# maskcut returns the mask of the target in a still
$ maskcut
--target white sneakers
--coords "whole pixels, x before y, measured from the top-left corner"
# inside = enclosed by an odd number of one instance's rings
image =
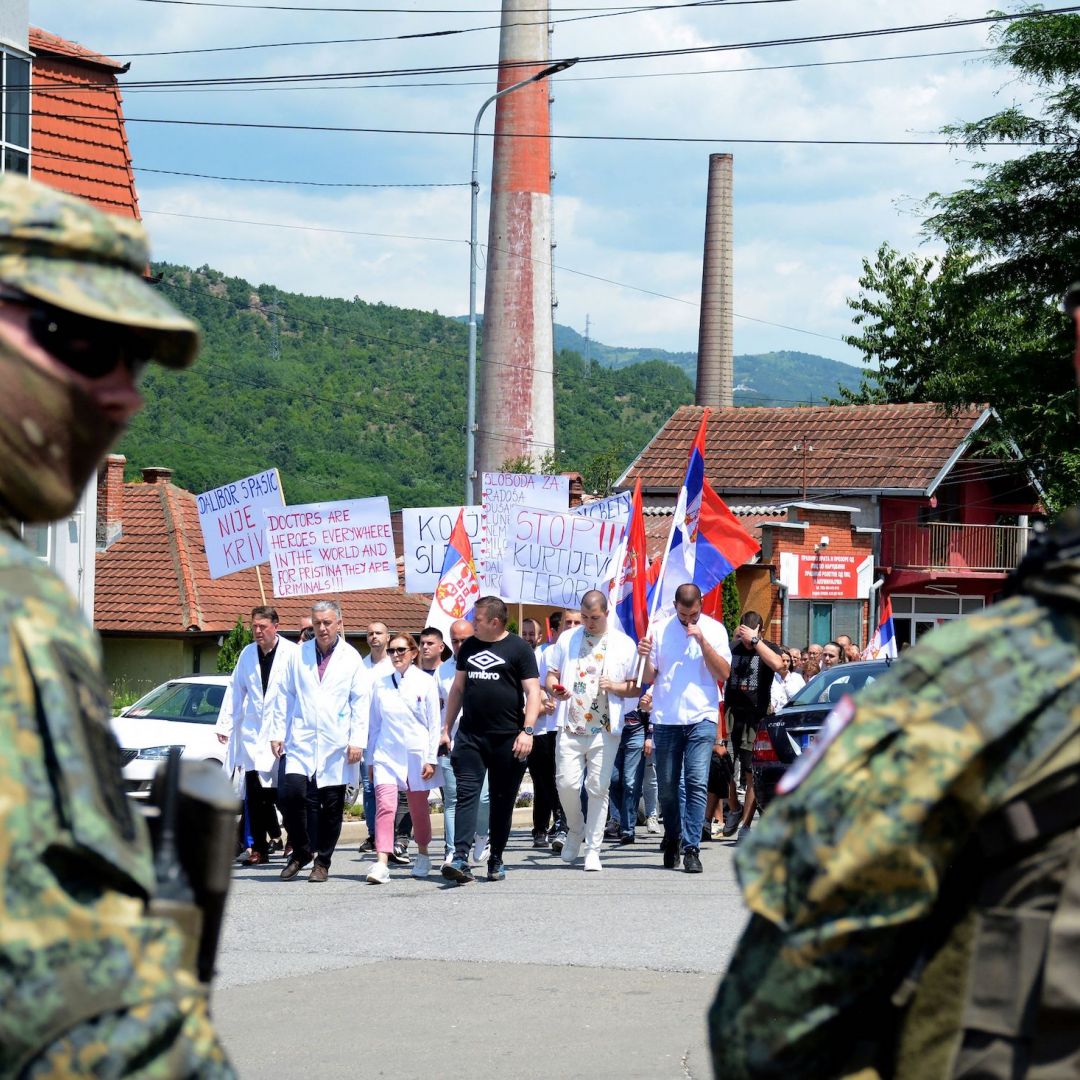
[[[590,851],[585,854],[583,870],[590,872],[602,871],[602,866],[599,853],[595,851]]]
[[[658,815],[654,814],[648,816],[646,820],[646,826],[648,834],[659,834],[661,831],[661,827],[659,822]]]
[[[472,863],[479,865],[487,864],[486,863],[490,855],[490,850],[487,834],[476,834],[474,844],[472,855]]]
[[[388,865],[380,861],[376,861],[366,878],[367,883],[374,884],[384,884],[390,882],[391,876]]]
[[[431,867],[431,860],[429,855],[420,853],[417,856],[409,873],[415,878],[424,878],[430,873]]]
[[[571,833],[568,834],[560,854],[561,860],[568,864],[573,864],[578,857],[579,852],[583,837]]]

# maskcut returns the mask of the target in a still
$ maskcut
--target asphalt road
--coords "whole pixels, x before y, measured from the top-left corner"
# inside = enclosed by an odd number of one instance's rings
[[[280,858],[265,867],[237,870],[224,932],[212,1012],[243,1077],[276,1078],[377,1076],[507,1078],[558,1077],[682,1079],[710,1077],[704,1015],[745,918],[732,870],[733,845],[726,840],[703,844],[701,876],[663,870],[656,837],[639,828],[636,846],[605,846],[604,870],[597,874],[568,867],[548,851],[533,851],[524,825],[511,837],[505,882],[455,886],[436,874],[419,881],[400,869],[384,887],[364,883],[369,864],[356,851],[360,828],[338,847],[328,883],[280,882]]]

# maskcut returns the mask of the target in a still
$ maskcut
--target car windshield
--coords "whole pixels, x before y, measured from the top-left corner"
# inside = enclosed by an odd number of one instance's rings
[[[854,693],[871,684],[887,670],[887,665],[881,663],[872,665],[851,665],[841,664],[821,672],[813,678],[790,699],[789,705],[808,705],[827,702],[835,702],[845,695]]]
[[[171,720],[214,725],[217,720],[226,689],[225,685],[194,682],[176,682],[163,685],[141,699],[123,714],[128,717]]]

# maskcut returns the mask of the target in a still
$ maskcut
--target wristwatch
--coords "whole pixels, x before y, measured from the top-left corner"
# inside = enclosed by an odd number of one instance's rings
[[[759,636],[756,635],[751,638],[750,644],[755,647],[761,640]]]
[[[534,730],[533,726],[526,725],[522,729],[524,733],[530,736],[534,736]]]

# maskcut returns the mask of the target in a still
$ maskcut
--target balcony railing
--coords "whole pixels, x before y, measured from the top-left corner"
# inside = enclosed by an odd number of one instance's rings
[[[1029,533],[1028,527],[961,524],[934,522],[928,524],[898,523],[883,530],[881,562],[895,568],[908,569],[995,572],[1006,572],[1015,568],[1027,549]]]

